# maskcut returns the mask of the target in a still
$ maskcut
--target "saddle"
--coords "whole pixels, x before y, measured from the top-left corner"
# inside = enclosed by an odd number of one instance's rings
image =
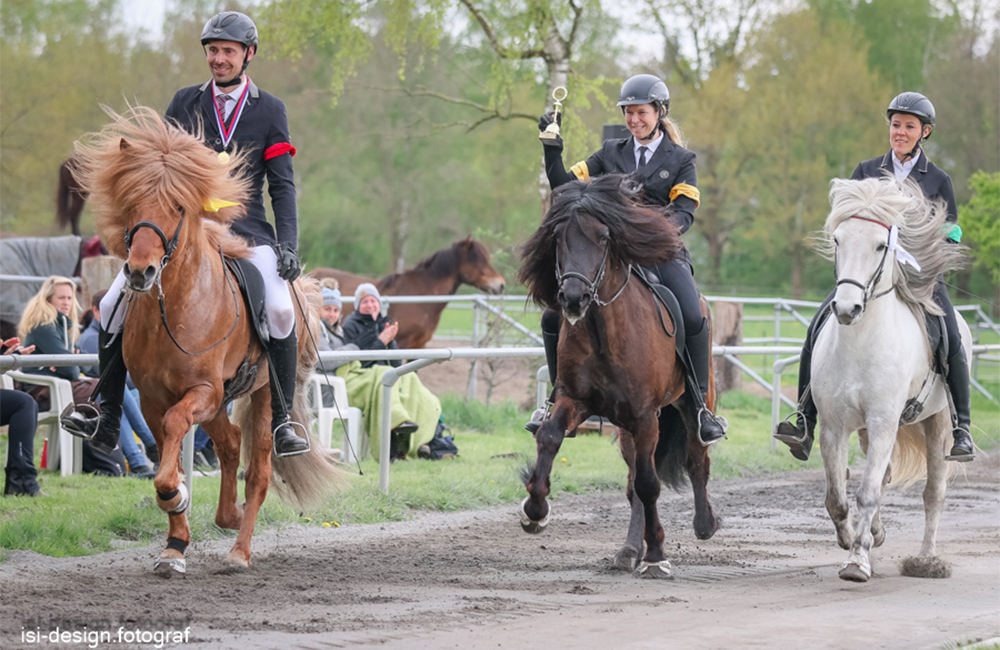
[[[249,313],[249,319],[256,334],[265,347],[270,339],[265,307],[264,282],[259,270],[247,259],[237,258],[225,258],[226,265],[236,279]],[[250,349],[248,349],[247,356],[241,364],[233,377],[224,381],[224,393],[219,413],[225,410],[232,401],[251,390],[256,381],[258,366],[249,362]]]
[[[660,279],[654,269],[643,268],[636,271],[636,275],[645,286],[652,292],[655,297],[661,324],[667,336],[675,338],[675,345],[677,354],[681,359],[685,359],[686,337],[682,312],[676,297],[670,289],[660,283]],[[673,323],[673,332],[667,326],[660,308],[665,308]]]

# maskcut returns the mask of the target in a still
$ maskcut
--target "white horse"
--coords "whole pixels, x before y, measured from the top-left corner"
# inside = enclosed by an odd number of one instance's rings
[[[825,253],[834,260],[837,285],[829,320],[817,335],[814,350],[812,390],[819,415],[821,447],[827,483],[826,506],[834,524],[840,546],[851,551],[839,574],[843,580],[865,582],[871,577],[870,549],[883,543],[886,535],[878,513],[883,489],[891,481],[904,486],[927,477],[924,493],[925,527],[920,559],[936,557],[936,533],[951,464],[945,461],[951,419],[948,392],[943,378],[935,372],[923,312],[942,314],[931,296],[938,274],[962,266],[964,249],[946,241],[942,230],[947,212],[944,204],[927,201],[914,181],[901,185],[889,178],[855,181],[834,179],[830,192],[831,211],[824,226]],[[856,524],[850,520],[846,488],[849,435],[855,430],[868,460],[858,491]],[[971,333],[963,318],[958,318],[965,353],[971,357]],[[924,404],[921,412],[911,420],[907,406],[914,398]]]

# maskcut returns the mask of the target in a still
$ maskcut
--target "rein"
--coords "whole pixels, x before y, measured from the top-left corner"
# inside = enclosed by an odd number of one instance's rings
[[[894,285],[882,292],[872,296],[871,292],[878,283],[881,278],[888,253],[890,249],[887,243],[879,263],[876,269],[866,283],[863,284],[856,280],[848,278],[844,279],[838,279],[835,286],[838,287],[843,284],[849,284],[862,289],[863,293],[862,309],[866,308],[869,300],[875,300],[894,291],[895,287]],[[875,220],[855,215],[848,218],[863,220],[877,224],[891,231],[891,228],[880,222]],[[838,274],[836,267],[836,255],[835,258],[835,279]]]
[[[610,300],[604,301],[600,298],[598,292],[606,274],[610,243],[608,243],[605,248],[600,266],[594,279],[592,280],[575,271],[560,272],[561,266],[559,258],[559,249],[557,243],[555,254],[555,271],[557,282],[560,287],[568,279],[577,279],[585,284],[593,296],[593,302],[601,307],[609,305],[617,299],[628,285],[633,271],[631,263],[626,267],[626,279],[620,288]]]
[[[182,216],[174,233],[169,242],[163,232],[155,223],[148,221],[141,221],[130,230],[126,229],[125,234],[126,253],[130,253],[132,241],[136,233],[143,227],[152,229],[159,236],[165,252],[159,263],[154,282],[158,292],[158,299],[161,321],[170,339],[179,350],[189,356],[199,356],[211,350],[227,340],[233,333],[237,327],[241,317],[237,293],[226,266],[221,244],[219,250],[223,273],[232,295],[236,311],[234,322],[229,332],[221,340],[198,352],[191,352],[187,350],[180,344],[171,331],[167,321],[165,305],[165,297],[162,287],[162,274],[163,270],[172,257],[179,243],[179,235],[186,216],[183,206],[179,208]]]

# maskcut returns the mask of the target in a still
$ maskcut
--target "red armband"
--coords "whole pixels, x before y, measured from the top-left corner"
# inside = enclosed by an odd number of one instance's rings
[[[277,143],[266,149],[264,153],[264,160],[266,161],[289,152],[292,157],[296,154],[296,148],[289,143]]]

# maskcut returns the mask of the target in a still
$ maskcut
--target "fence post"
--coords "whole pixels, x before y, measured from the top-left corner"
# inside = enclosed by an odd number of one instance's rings
[[[467,400],[474,400],[477,398],[478,386],[478,381],[479,359],[473,359],[471,363],[467,389]],[[472,348],[478,348],[481,340],[480,333],[480,297],[478,295],[473,302]]]

